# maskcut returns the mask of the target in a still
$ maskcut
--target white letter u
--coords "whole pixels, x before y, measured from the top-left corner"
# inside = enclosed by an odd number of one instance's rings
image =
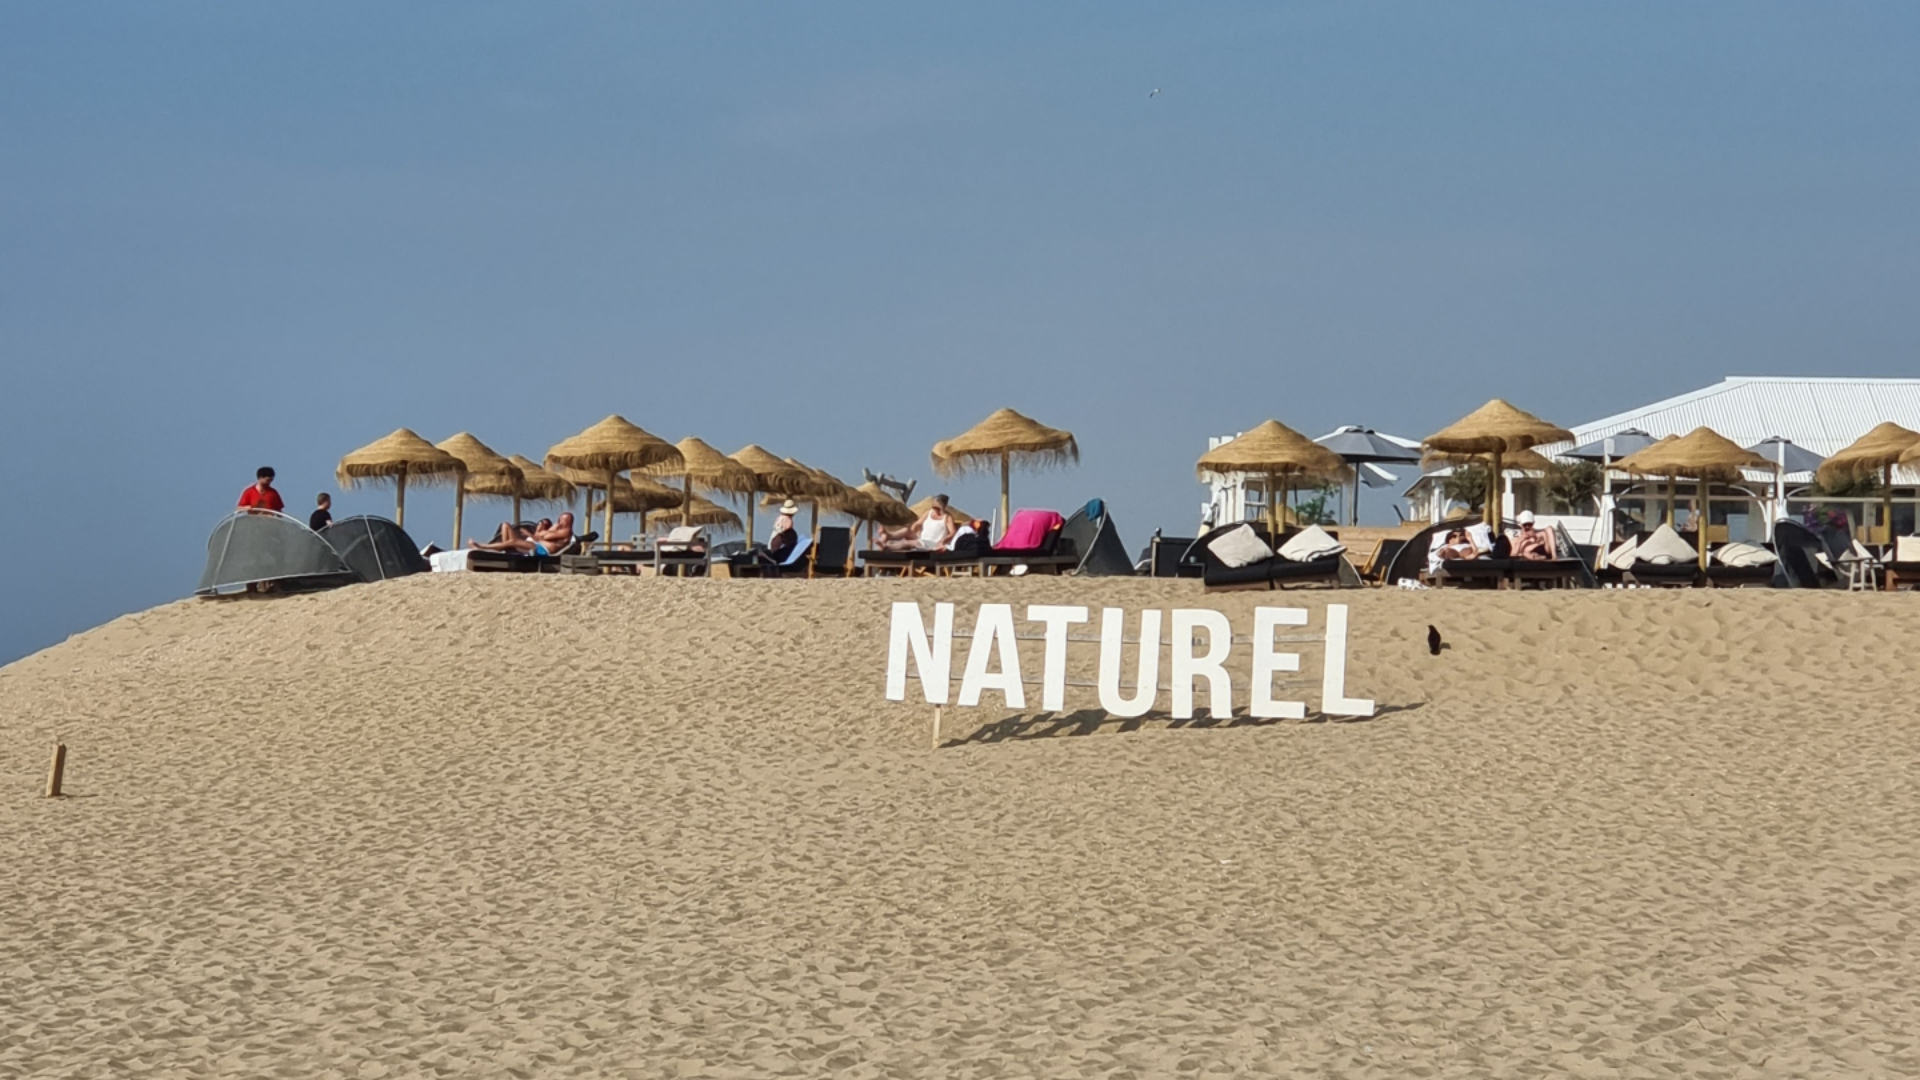
[[[1125,612],[1118,608],[1103,608],[1102,615],[1098,691],[1101,708],[1115,717],[1132,718],[1144,715],[1154,707],[1158,692],[1160,643],[1162,611],[1146,610],[1141,613],[1135,693],[1131,699],[1122,697],[1120,689]]]

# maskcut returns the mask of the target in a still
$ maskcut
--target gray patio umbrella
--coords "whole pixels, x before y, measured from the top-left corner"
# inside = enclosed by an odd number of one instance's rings
[[[1563,452],[1557,456],[1599,463],[1604,465],[1628,456],[1653,444],[1656,440],[1646,432],[1630,428],[1604,437],[1595,439]]]
[[[1410,448],[1378,435],[1375,431],[1354,425],[1348,425],[1313,441],[1338,455],[1348,464],[1354,466],[1379,463],[1414,463],[1420,461],[1421,455],[1417,447]],[[1355,467],[1353,495],[1350,506],[1350,524],[1357,525],[1359,498],[1363,470]],[[1379,486],[1369,481],[1368,486]]]
[[[1778,464],[1782,473],[1815,472],[1826,459],[1780,436],[1773,436],[1746,448]]]
[[[1746,449],[1776,463],[1779,467],[1775,479],[1773,516],[1775,520],[1786,514],[1785,477],[1790,473],[1811,473],[1817,471],[1826,459],[1780,436],[1772,436]],[[1774,520],[1767,521],[1767,536],[1771,540],[1774,530]]]
[[[1611,517],[1613,498],[1611,489],[1612,463],[1653,445],[1658,440],[1638,428],[1630,428],[1578,445],[1558,456],[1597,463],[1603,466],[1603,488],[1601,500],[1602,517]]]

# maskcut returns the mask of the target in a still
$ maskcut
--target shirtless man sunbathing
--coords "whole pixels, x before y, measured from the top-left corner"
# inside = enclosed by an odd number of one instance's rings
[[[572,543],[574,518],[571,513],[563,512],[550,528],[529,530],[523,529],[510,522],[503,524],[498,535],[503,538],[494,543],[482,543],[470,540],[468,546],[472,550],[506,552],[540,556],[550,555],[562,550]]]

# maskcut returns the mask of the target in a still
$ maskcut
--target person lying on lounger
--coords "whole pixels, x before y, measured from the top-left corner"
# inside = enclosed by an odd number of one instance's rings
[[[1465,528],[1454,528],[1447,533],[1445,544],[1435,553],[1440,561],[1470,560],[1478,558],[1481,553]]]
[[[564,511],[550,528],[523,529],[510,522],[503,524],[498,534],[502,539],[492,543],[469,542],[469,549],[485,551],[500,551],[539,556],[551,555],[565,549],[573,540],[573,515]]]
[[[942,494],[936,496],[926,513],[913,524],[896,529],[882,529],[878,536],[878,542],[881,549],[889,551],[937,551],[946,548],[954,534],[954,524],[948,505],[948,497]]]
[[[1556,557],[1552,535],[1536,526],[1532,511],[1523,511],[1518,518],[1518,531],[1512,540],[1512,557],[1532,561],[1549,561]]]

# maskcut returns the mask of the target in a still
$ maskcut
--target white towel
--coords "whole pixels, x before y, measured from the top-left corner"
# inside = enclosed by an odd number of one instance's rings
[[[459,572],[468,570],[468,550],[435,552],[429,558],[433,572]]]

